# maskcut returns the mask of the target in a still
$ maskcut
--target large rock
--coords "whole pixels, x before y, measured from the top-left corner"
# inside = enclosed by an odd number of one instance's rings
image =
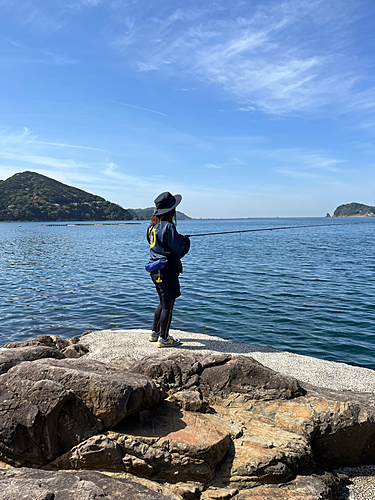
[[[225,398],[233,394],[241,393],[248,399],[290,399],[302,395],[304,392],[296,379],[282,375],[264,366],[253,358],[242,356],[233,357],[226,354],[202,356],[197,356],[182,354],[175,354],[166,358],[159,358],[147,357],[133,364],[130,368],[132,372],[145,374],[158,381],[167,391],[174,392],[181,389],[198,388],[204,396],[212,399]]]
[[[229,455],[221,466],[220,479],[223,483],[240,489],[253,487],[265,483],[284,483],[293,479],[307,467],[312,466],[313,462],[312,451],[307,438],[286,431],[256,419],[249,415],[243,427],[241,436],[233,440],[234,445]]]
[[[11,349],[25,347],[30,347],[41,346],[53,348],[58,350],[62,352],[65,357],[72,358],[77,358],[86,354],[89,352],[89,348],[86,345],[79,343],[79,337],[73,337],[69,339],[62,338],[58,336],[53,336],[43,335],[36,338],[23,341],[17,341],[5,344],[3,347]]]
[[[116,428],[116,432],[111,431],[91,438],[77,446],[72,450],[54,461],[49,466],[66,469],[93,469],[119,470],[140,476],[171,481],[197,481],[206,482],[213,479],[215,466],[222,461],[230,446],[230,435],[233,429],[215,415],[204,414],[180,411],[173,403],[165,402],[156,408],[143,412],[131,423],[125,422]]]
[[[343,465],[353,467],[358,465],[375,463],[375,395],[368,393],[343,392],[315,387],[305,384],[306,395],[296,399],[287,401],[278,400],[272,401],[253,401],[245,403],[239,399],[237,414],[237,418],[255,418],[262,422],[305,438],[309,442],[313,452],[314,460],[323,466],[333,469]],[[236,406],[233,399],[232,406]]]
[[[74,360],[66,359],[62,360],[44,359],[39,361],[21,363],[2,376],[1,380],[2,384],[12,385],[12,387],[18,387],[25,380],[36,382],[42,380],[49,380],[59,383],[67,390],[71,391],[82,400],[94,415],[102,421],[106,428],[112,428],[128,415],[156,403],[160,402],[164,397],[164,393],[148,377],[128,372],[120,372],[101,362],[90,360]]]
[[[375,394],[366,393],[342,392],[325,389],[310,387],[307,394],[307,403],[312,409],[314,413],[314,430],[311,436],[311,442],[316,460],[326,467],[331,468],[337,468],[341,466],[348,466],[353,467],[368,464],[375,464]]]
[[[252,358],[243,356],[237,356],[220,365],[213,365],[205,367],[200,377],[200,381],[199,386],[203,395],[208,395],[212,394],[225,398],[234,393],[244,394],[248,399],[290,399],[301,395],[303,392],[296,379],[282,375],[269,368],[266,367]]]
[[[4,460],[19,465],[41,465],[52,460],[77,444],[105,428],[110,428],[116,425],[126,416],[160,401],[164,398],[164,393],[147,377],[127,372],[120,372],[100,362],[83,360],[56,360],[51,358],[18,364],[0,377],[0,452]]]
[[[129,358],[106,364],[84,359],[46,359],[18,362],[0,377],[0,453],[8,463],[39,466],[48,463],[51,468],[111,470],[115,473],[128,473],[157,481],[167,481],[188,500],[202,493],[202,498],[224,500],[237,495],[237,499],[331,499],[340,479],[331,474],[321,474],[320,470],[375,462],[375,395],[333,391],[298,383],[295,379],[282,376],[248,357],[225,355],[197,356],[179,352],[164,358],[145,358],[139,362],[131,362]],[[37,346],[8,349],[15,352],[21,349],[41,349]],[[166,390],[169,394],[168,401],[162,402]]]
[[[346,482],[345,476],[339,477],[335,477],[327,474],[324,476],[315,475],[311,476],[299,476],[294,480],[287,484],[279,485],[265,485],[242,491],[233,497],[233,500],[331,500],[335,498],[340,489]],[[206,498],[216,498],[208,496],[202,496],[202,500]]]
[[[24,347],[21,347],[9,349],[4,348],[0,349],[0,374],[7,372],[11,368],[24,361],[32,361],[45,358],[65,359],[65,355],[60,351],[53,347],[37,346],[28,346]]]
[[[177,497],[170,495],[166,496],[151,490],[142,485],[128,479],[118,479],[94,472],[85,472],[73,473],[38,470],[23,468],[0,471],[0,500],[18,500],[22,498],[36,500],[144,500],[165,500]]]
[[[2,459],[15,465],[40,466],[44,464],[68,450],[83,440],[103,429],[103,425],[101,421],[93,416],[91,412],[73,392],[66,389],[58,382],[43,379],[35,381],[25,380],[9,380],[5,383],[1,379],[7,375],[2,375],[0,379],[0,455]]]

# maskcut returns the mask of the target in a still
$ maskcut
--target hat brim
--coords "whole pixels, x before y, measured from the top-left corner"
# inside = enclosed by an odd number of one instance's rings
[[[170,207],[163,209],[158,209],[152,214],[156,216],[162,215],[168,212],[169,212],[175,208],[179,205],[182,199],[182,196],[178,194],[176,194],[175,196],[174,194],[175,202],[171,207]]]

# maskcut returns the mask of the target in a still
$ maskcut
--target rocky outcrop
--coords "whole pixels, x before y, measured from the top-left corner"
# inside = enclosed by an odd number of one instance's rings
[[[157,381],[168,391],[184,390],[194,388],[213,401],[218,398],[222,399],[234,394],[242,394],[248,399],[290,399],[302,395],[304,392],[296,379],[284,376],[264,366],[253,358],[242,356],[233,357],[225,354],[195,357],[191,355],[177,354],[164,359],[149,357],[135,363],[129,368],[132,372],[145,374]]]
[[[235,500],[312,500],[333,499],[338,493],[343,484],[346,482],[346,478],[342,476],[340,477],[325,474],[323,475],[299,476],[295,480],[283,485],[266,485],[242,491],[232,497]],[[201,498],[211,498],[209,496]]]
[[[334,212],[333,217],[375,217],[375,207],[362,204],[354,202],[350,203],[344,204],[337,207]]]
[[[50,358],[19,363],[0,377],[0,454],[7,460],[17,465],[43,465],[67,451],[80,442],[105,428],[110,428],[116,425],[126,416],[161,401],[165,394],[147,377],[127,372],[119,372],[99,362],[84,360],[58,360]]]
[[[23,468],[4,471],[0,471],[0,500],[17,500],[24,498],[35,500],[126,500],[162,500],[179,498],[173,495],[166,496],[161,493],[153,491],[142,485],[128,479],[118,479],[94,472],[81,472],[77,473],[57,472]]]
[[[66,454],[53,462],[50,466],[63,469],[89,469],[94,470],[103,465],[110,470],[124,471],[139,476],[170,481],[194,481],[207,482],[213,479],[215,466],[222,461],[230,447],[231,427],[214,414],[204,414],[180,411],[173,403],[166,402],[139,415],[136,420],[123,422],[114,432],[109,432],[94,437],[82,443]]]
[[[150,486],[162,483],[178,497],[185,500],[222,499],[253,500],[292,499],[331,500],[345,478],[332,472],[334,468],[375,462],[375,395],[333,391],[303,384],[292,378],[283,376],[248,357],[224,355],[196,356],[179,352],[164,358],[148,358],[135,362],[128,358],[106,364],[86,359],[57,359],[49,358],[18,362],[0,377],[0,459],[15,465],[45,466],[50,469],[99,470],[114,474],[128,474],[141,478]],[[41,347],[9,348],[14,352]],[[56,353],[63,355],[52,347],[42,347]]]
[[[50,336],[44,335],[38,337],[34,339],[30,339],[25,341],[17,341],[6,344],[2,347],[10,349],[14,348],[42,346],[51,348],[56,349],[63,353],[64,357],[71,358],[77,358],[84,355],[88,353],[89,350],[88,347],[83,344],[79,343],[79,337],[73,337],[69,339],[62,338],[57,336]]]
[[[65,355],[61,353],[62,352],[52,347],[36,346],[30,346],[28,347],[22,347],[15,349],[0,349],[0,375],[6,372],[11,368],[24,361],[34,361],[40,359],[47,358],[64,359]]]

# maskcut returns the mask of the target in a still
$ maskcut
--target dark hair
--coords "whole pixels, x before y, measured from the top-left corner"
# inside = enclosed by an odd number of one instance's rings
[[[158,225],[162,221],[166,221],[172,223],[173,223],[173,219],[176,215],[176,212],[174,207],[173,209],[168,212],[165,213],[160,216],[153,215],[150,222],[151,225],[154,226]]]

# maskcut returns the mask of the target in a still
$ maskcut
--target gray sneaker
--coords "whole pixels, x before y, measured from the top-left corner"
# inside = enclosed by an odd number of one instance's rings
[[[157,342],[157,341],[159,337],[159,333],[154,331],[152,331],[150,336],[148,340],[151,342]]]
[[[166,340],[161,337],[158,338],[157,347],[161,348],[168,347],[177,347],[181,345],[183,343],[177,339],[172,338],[174,337],[168,336]]]

